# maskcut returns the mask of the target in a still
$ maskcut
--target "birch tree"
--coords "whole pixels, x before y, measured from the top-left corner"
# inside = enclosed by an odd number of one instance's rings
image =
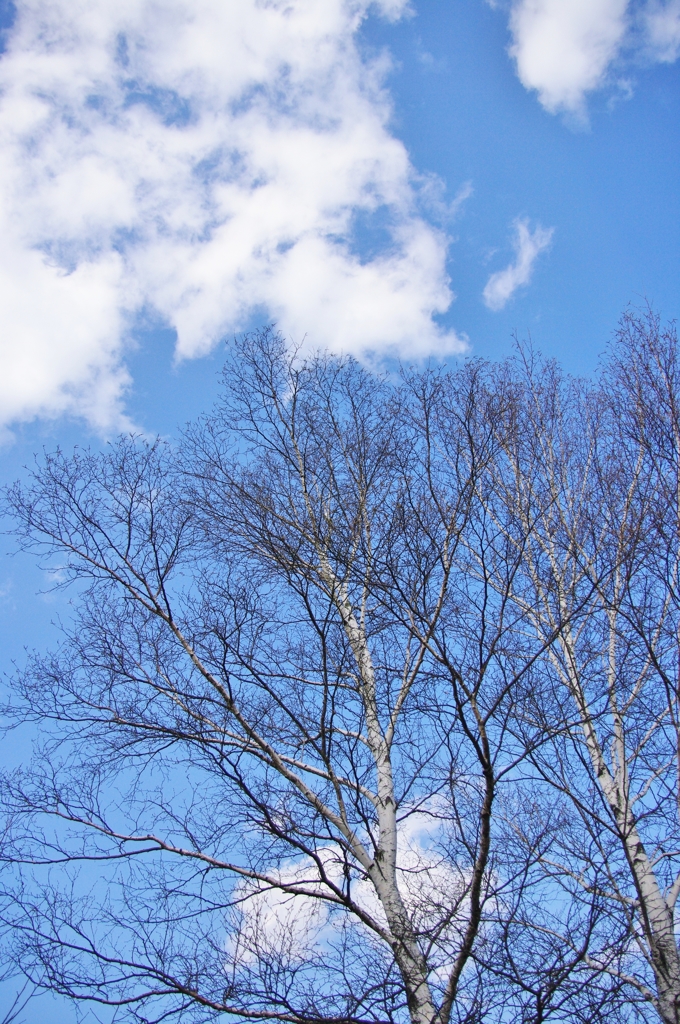
[[[654,313],[626,315],[595,386],[571,381],[529,354],[498,374],[499,386],[511,395],[515,430],[506,432],[492,473],[500,523],[505,522],[523,559],[513,582],[513,600],[546,646],[539,686],[525,706],[516,728],[543,729],[548,741],[530,754],[538,788],[554,794],[554,824],[537,847],[530,830],[517,822],[516,835],[537,851],[536,859],[556,905],[586,898],[599,904],[601,938],[581,950],[584,964],[615,982],[642,1016],[653,1010],[665,1024],[677,1024],[680,1017],[680,970],[675,917],[680,884],[679,602],[680,534],[680,376],[675,331],[662,328]],[[575,951],[579,937],[542,919],[535,928]]]
[[[510,1003],[483,963],[513,896],[520,845],[514,842],[512,869],[505,869],[508,812],[521,784],[518,767],[542,736],[542,723],[516,728],[518,692],[529,693],[538,658],[554,640],[548,618],[515,600],[524,547],[489,508],[483,492],[508,420],[502,401],[483,384],[486,370],[471,363],[455,374],[406,374],[400,385],[378,379],[349,360],[291,356],[276,333],[267,330],[243,340],[228,363],[220,407],[187,431],[180,447],[125,437],[103,453],[54,453],[39,462],[30,481],[7,494],[22,544],[77,589],[76,610],[57,653],[34,657],[16,681],[10,714],[42,731],[34,764],[3,780],[8,825],[3,856],[23,872],[3,915],[14,936],[14,956],[32,982],[139,1021],[210,1019],[353,1022],[410,1020],[414,1024],[503,1019]]]

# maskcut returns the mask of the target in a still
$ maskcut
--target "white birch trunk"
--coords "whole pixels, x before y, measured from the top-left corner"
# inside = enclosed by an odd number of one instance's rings
[[[419,947],[407,909],[404,904],[397,881],[397,848],[398,842],[395,795],[389,746],[384,736],[377,711],[375,677],[371,656],[364,632],[357,620],[343,585],[338,582],[330,567],[326,563],[323,573],[330,587],[358,668],[362,701],[365,710],[369,745],[375,761],[377,780],[378,847],[368,873],[384,911],[390,933],[393,938],[393,952],[404,982],[412,1024],[432,1024],[437,1014],[428,982],[426,961]]]
[[[585,741],[597,781],[606,799],[617,825],[636,890],[640,915],[657,986],[657,1010],[665,1024],[680,1024],[680,958],[675,933],[672,901],[665,898],[641,838],[632,812],[622,723],[616,707],[612,708],[615,719],[616,770],[613,775],[606,764],[592,718],[577,678],[573,674],[569,683],[581,715]]]

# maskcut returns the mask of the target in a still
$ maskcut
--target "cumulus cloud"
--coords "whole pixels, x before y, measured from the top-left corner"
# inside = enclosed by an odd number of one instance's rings
[[[178,358],[205,354],[222,336],[247,326],[254,314],[274,320],[292,338],[370,358],[392,353],[413,357],[461,350],[461,340],[435,323],[453,299],[445,269],[447,238],[421,213],[417,181],[404,146],[390,131],[390,103],[384,89],[385,60],[362,58],[355,35],[371,0],[166,0],[21,0],[0,66],[0,274],[3,372],[0,382],[0,422],[71,411],[102,427],[119,424],[127,377],[123,354],[140,312],[176,329]],[[381,0],[374,5],[386,17],[397,18],[406,11],[406,0]],[[367,256],[357,224],[375,225],[380,244]]]
[[[229,942],[226,952],[242,963],[252,962],[263,948],[279,954],[285,949],[291,957],[320,953],[331,948],[339,936],[341,920],[332,913],[330,904],[313,896],[328,893],[319,876],[319,862],[323,867],[324,876],[341,889],[346,885],[346,864],[339,850],[330,845],[316,850],[318,862],[306,857],[284,862],[278,871],[270,874],[271,884],[247,881],[238,886],[235,895],[241,910],[240,933]],[[397,875],[402,898],[418,929],[426,930],[441,925],[439,962],[434,962],[435,974],[441,969],[440,980],[446,981],[464,927],[469,871],[456,864],[438,849],[443,833],[440,822],[421,811],[413,813],[399,825]],[[360,872],[352,872],[352,901],[381,926],[386,926],[384,912],[371,883]],[[460,900],[460,914],[453,920],[445,918],[441,895]],[[296,894],[277,889],[277,885],[295,887]],[[437,801],[431,801],[430,808],[438,812]]]
[[[527,219],[517,219],[514,224],[516,234],[514,244],[516,258],[506,268],[491,275],[484,289],[483,296],[486,306],[493,311],[501,310],[519,287],[528,284],[532,275],[534,263],[538,255],[550,246],[554,230],[553,228],[546,229],[539,225],[531,232]]]
[[[527,89],[536,91],[540,102],[550,113],[563,112],[581,121],[586,119],[586,98],[588,93],[601,87],[612,79],[612,66],[626,53],[635,55],[636,61],[673,62],[680,53],[680,0],[649,0],[645,3],[631,0],[513,0],[510,16],[511,43],[510,52],[516,63],[518,78]]]
[[[549,112],[566,111],[578,115],[583,113],[585,94],[602,84],[607,68],[619,49],[627,28],[626,14],[629,0],[518,0],[511,10],[510,25],[513,40],[509,51],[516,61],[518,77],[527,89],[536,90],[541,103]]]

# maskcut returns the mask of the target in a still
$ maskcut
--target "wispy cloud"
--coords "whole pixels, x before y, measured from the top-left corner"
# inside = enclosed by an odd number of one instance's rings
[[[254,313],[276,320],[284,332],[298,340],[307,334],[311,344],[376,357],[388,352],[410,357],[461,350],[461,341],[434,321],[452,301],[445,265],[448,238],[419,211],[419,187],[404,146],[389,130],[390,102],[384,89],[385,59],[366,61],[355,43],[356,32],[370,5],[394,19],[407,11],[407,0],[292,0],[265,4],[254,0],[169,0],[160,7],[152,0],[22,0],[0,64],[0,275],[3,373],[0,379],[0,422],[72,411],[103,427],[119,423],[127,378],[124,349],[140,311],[176,328],[179,359],[204,354],[225,334],[245,327]],[[385,241],[368,259],[355,234],[357,216],[378,219]]]
[[[484,289],[483,295],[484,301],[488,308],[494,311],[501,310],[519,287],[528,284],[532,275],[534,263],[538,255],[550,246],[554,228],[545,229],[539,225],[531,232],[527,219],[517,219],[514,224],[516,234],[514,244],[516,258],[504,269],[491,275]]]
[[[680,54],[680,0],[671,0],[665,3],[658,0],[651,0],[644,12],[644,25],[646,32],[648,49],[652,57],[660,62],[674,62]]]
[[[610,80],[612,67],[624,50],[635,54],[637,60],[674,61],[680,51],[680,0],[649,0],[645,3],[633,3],[629,0],[513,0],[510,16],[511,43],[510,52],[516,63],[518,78],[527,89],[536,91],[543,108],[553,113],[564,112],[581,121],[586,121],[586,98],[588,93],[601,87]]]

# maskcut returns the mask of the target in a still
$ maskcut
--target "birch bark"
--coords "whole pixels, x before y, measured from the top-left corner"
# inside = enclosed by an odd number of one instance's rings
[[[607,971],[654,1006],[664,1024],[678,1024],[680,1011],[680,961],[674,916],[679,884],[680,743],[678,729],[678,628],[680,433],[680,377],[675,332],[660,333],[658,319],[625,319],[605,385],[591,388],[565,378],[528,355],[510,370],[506,384],[514,402],[515,427],[497,462],[494,485],[523,564],[513,598],[530,620],[548,652],[547,674],[569,698],[568,705],[546,689],[545,736],[556,757],[536,755],[538,775],[571,803],[573,843],[560,860],[546,855],[546,869],[594,894],[619,931],[620,953],[615,963],[598,954],[589,959],[593,969]],[[585,752],[582,762],[564,751]]]
[[[376,680],[370,651],[365,632],[357,620],[343,584],[338,581],[326,559],[322,563],[322,573],[338,609],[359,672],[361,696],[366,717],[368,742],[374,759],[377,781],[378,843],[368,873],[384,911],[393,944],[394,954],[404,982],[412,1024],[433,1024],[436,1011],[428,980],[427,964],[419,945],[399,888],[397,873],[398,839],[397,808],[389,746],[382,728],[376,700]]]

